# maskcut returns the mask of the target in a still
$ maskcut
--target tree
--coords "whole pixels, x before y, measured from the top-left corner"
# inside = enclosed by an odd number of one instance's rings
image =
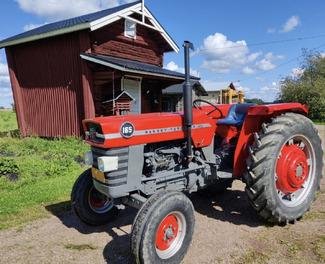
[[[14,112],[16,112],[15,104],[13,103],[11,103],[13,113]]]
[[[258,98],[248,99],[245,98],[246,103],[256,103],[258,105],[264,105],[265,103],[263,100]]]
[[[301,64],[301,68],[298,74],[294,75],[290,75],[284,79],[281,83],[281,90],[279,95],[277,99],[278,102],[298,102],[304,105],[309,105],[309,112],[308,116],[314,120],[325,120],[325,58],[324,54],[320,53],[314,53],[311,51],[303,50],[303,56],[304,60]]]

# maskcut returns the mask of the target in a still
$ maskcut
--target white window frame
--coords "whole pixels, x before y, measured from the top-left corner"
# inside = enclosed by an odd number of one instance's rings
[[[129,38],[136,39],[136,25],[137,23],[133,21],[125,19],[125,25],[124,36]]]

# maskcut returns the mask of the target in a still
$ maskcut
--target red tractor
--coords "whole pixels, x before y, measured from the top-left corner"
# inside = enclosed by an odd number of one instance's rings
[[[86,164],[93,166],[81,174],[75,183],[71,195],[72,207],[76,215],[84,222],[91,225],[101,225],[113,220],[121,209],[131,206],[139,209],[132,226],[131,237],[131,251],[136,263],[179,263],[185,255],[192,239],[195,222],[193,205],[184,192],[219,192],[231,187],[233,180],[240,179],[246,183],[246,192],[253,207],[262,218],[276,224],[292,223],[301,218],[310,207],[316,196],[322,176],[323,156],[320,137],[312,122],[306,116],[309,108],[298,103],[266,105],[243,104],[231,105],[201,105],[201,100],[195,100],[192,106],[191,89],[189,79],[189,50],[193,45],[188,42],[184,42],[185,60],[184,113],[155,113],[121,116],[100,117],[83,121],[87,144],[91,144],[91,152],[84,153]]]

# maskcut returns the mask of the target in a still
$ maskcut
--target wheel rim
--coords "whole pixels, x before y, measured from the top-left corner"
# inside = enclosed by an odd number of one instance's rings
[[[181,247],[185,237],[186,231],[186,223],[185,216],[180,212],[172,212],[167,216],[163,219],[158,228],[156,235],[156,252],[160,258],[165,259],[172,257]]]
[[[294,207],[302,203],[311,190],[315,176],[315,157],[314,150],[309,140],[304,135],[297,135],[290,138],[283,146],[281,150],[277,161],[275,183],[278,196],[283,204],[289,207]]]
[[[94,212],[99,213],[105,213],[109,211],[113,206],[113,205],[104,194],[103,194],[98,191],[93,187],[91,187],[89,194],[88,200],[90,207]]]

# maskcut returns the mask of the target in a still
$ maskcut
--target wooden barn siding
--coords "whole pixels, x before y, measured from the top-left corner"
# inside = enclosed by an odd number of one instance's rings
[[[14,93],[15,99],[15,103],[18,107],[17,115],[22,134],[26,136],[31,134],[35,134],[39,136],[50,137],[73,135],[80,136],[82,131],[81,122],[84,117],[84,108],[81,65],[79,36],[77,32],[72,34],[65,35],[40,41],[24,44],[8,48],[13,60],[9,66],[15,73],[18,84]],[[15,95],[21,93],[20,97]]]
[[[135,40],[124,36],[124,18],[118,21],[92,32],[90,37],[92,49],[92,52],[96,54],[100,54],[117,57],[148,63],[163,67],[163,54],[164,50],[158,45],[160,40],[157,33],[138,24],[136,38]]]

